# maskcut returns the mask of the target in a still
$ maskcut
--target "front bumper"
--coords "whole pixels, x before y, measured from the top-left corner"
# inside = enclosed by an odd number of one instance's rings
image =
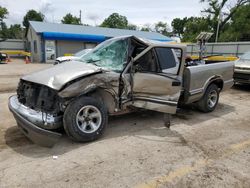
[[[246,84],[250,84],[250,73],[235,72],[233,78],[234,76],[234,81],[240,83]]]
[[[26,136],[33,142],[41,146],[50,147],[52,147],[59,139],[62,135],[59,133],[44,129],[36,125],[37,124],[42,124],[40,123],[45,121],[42,119],[38,119],[41,112],[37,112],[33,110],[26,107],[20,103],[19,103],[16,95],[9,97],[9,101],[8,105],[10,110],[13,114],[18,126],[22,129],[21,130],[24,134]],[[57,121],[55,123],[55,118],[51,118],[49,122],[49,126],[54,125],[57,129],[61,122],[61,118],[56,118]]]

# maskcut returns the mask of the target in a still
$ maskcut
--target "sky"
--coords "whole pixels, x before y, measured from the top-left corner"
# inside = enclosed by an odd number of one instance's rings
[[[8,9],[9,13],[8,17],[5,21],[8,25],[13,24],[21,24],[24,16],[26,12],[30,9],[34,9],[43,13],[47,22],[51,22],[60,23],[62,17],[68,13],[70,13],[76,16],[79,16],[80,9],[82,12],[82,23],[86,24],[95,25],[102,23],[102,21],[112,13],[116,12],[127,17],[129,23],[137,25],[141,27],[144,25],[151,25],[159,21],[167,22],[170,26],[172,20],[177,17],[180,18],[192,16],[201,16],[201,11],[205,5],[199,2],[201,0],[39,0],[0,0],[0,6],[6,7]]]

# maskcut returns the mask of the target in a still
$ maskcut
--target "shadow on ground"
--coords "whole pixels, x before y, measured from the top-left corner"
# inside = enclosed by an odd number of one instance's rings
[[[237,84],[233,86],[232,89],[237,90],[244,91],[248,91],[249,93],[250,89],[250,84]]]
[[[176,144],[181,145],[187,145],[185,138],[175,130],[166,128],[163,121],[163,114],[161,113],[150,111],[145,111],[141,112],[136,112],[129,114],[114,117],[110,117],[109,124],[105,133],[102,138],[94,142],[84,143],[77,143],[70,140],[64,133],[62,137],[56,145],[52,148],[47,148],[38,146],[34,144],[25,137],[16,125],[6,130],[5,135],[5,139],[7,147],[8,146],[16,152],[29,157],[38,158],[46,157],[54,155],[61,155],[65,153],[69,152],[80,147],[83,147],[90,144],[94,145],[99,143],[108,141],[110,139],[121,137],[135,137],[139,139],[149,140],[156,142],[167,142]],[[201,113],[196,110],[191,110],[187,108],[183,108],[180,112],[173,116],[172,121],[173,126],[179,123],[190,126],[209,120],[213,118],[219,117],[234,111],[234,107],[224,104],[219,104],[217,109],[213,112],[208,114]]]
[[[202,123],[203,122],[208,121],[214,118],[218,118],[235,111],[235,107],[224,103],[218,103],[217,107],[216,108],[213,112],[209,113],[205,113],[201,112],[194,107],[193,105],[185,106],[178,110],[178,113],[173,116],[177,121],[178,123],[181,122],[185,123],[185,125],[189,125],[190,126]],[[191,108],[192,110],[189,109]]]

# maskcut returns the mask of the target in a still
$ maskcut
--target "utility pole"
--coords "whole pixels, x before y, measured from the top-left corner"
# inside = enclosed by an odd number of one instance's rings
[[[218,41],[219,33],[219,31],[220,27],[219,29],[220,25],[220,24],[222,16],[222,12],[221,11],[222,11],[222,7],[221,6],[220,10],[218,17],[218,22],[217,26],[216,35],[215,43],[219,42]]]
[[[82,24],[81,15],[82,11],[80,9],[80,14],[79,18],[80,20],[80,24]]]

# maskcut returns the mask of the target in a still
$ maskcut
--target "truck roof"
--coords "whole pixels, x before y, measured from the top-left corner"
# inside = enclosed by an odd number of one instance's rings
[[[131,36],[123,36],[119,38],[127,38],[131,37],[143,43],[148,46],[153,47],[168,47],[177,48],[186,49],[186,46],[188,45],[182,44],[173,43],[173,41],[168,42],[164,41],[154,40],[142,38],[130,35]],[[118,38],[117,36],[116,38]]]
[[[149,46],[156,46],[160,47],[158,46],[167,47],[175,47],[182,48],[187,46],[183,44],[181,44],[173,43],[172,41],[168,42],[163,41],[149,40],[151,39],[140,38],[133,36],[134,37],[140,40]]]

